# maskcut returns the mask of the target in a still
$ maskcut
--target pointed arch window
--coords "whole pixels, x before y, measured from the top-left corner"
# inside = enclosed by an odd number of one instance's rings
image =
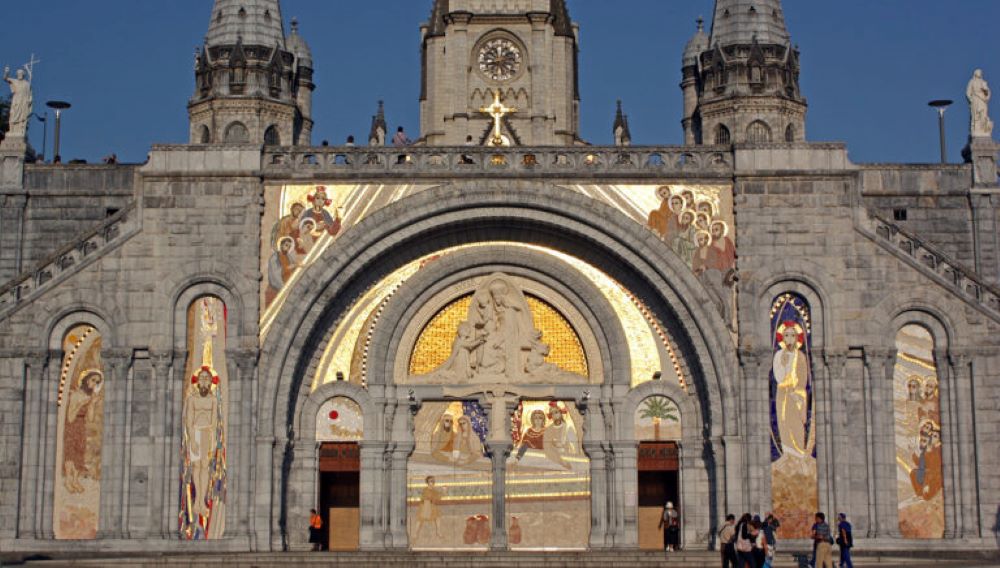
[[[729,128],[722,124],[720,124],[716,127],[715,138],[715,145],[727,145],[731,143],[731,134]]]
[[[264,136],[264,144],[268,146],[281,146],[280,133],[275,125],[270,125],[266,130]]]
[[[786,127],[785,134],[785,141],[788,143],[792,143],[796,141],[796,129],[794,124],[790,124]]]
[[[772,142],[772,136],[771,129],[765,122],[758,120],[753,122],[748,126],[747,133],[747,142],[751,144],[766,144]]]
[[[211,134],[209,129],[207,125],[202,125],[199,130],[200,130],[199,140],[201,144],[207,144],[211,143]]]

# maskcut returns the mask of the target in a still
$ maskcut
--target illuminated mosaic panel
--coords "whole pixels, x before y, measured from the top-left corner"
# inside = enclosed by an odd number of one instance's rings
[[[467,319],[473,295],[471,293],[454,301],[436,314],[421,332],[410,360],[409,371],[410,375],[420,375],[432,372],[446,362],[451,354],[459,324]],[[542,340],[550,346],[550,353],[546,360],[563,370],[589,377],[586,356],[579,338],[568,322],[560,313],[547,303],[530,295],[526,295],[535,325],[542,333]]]

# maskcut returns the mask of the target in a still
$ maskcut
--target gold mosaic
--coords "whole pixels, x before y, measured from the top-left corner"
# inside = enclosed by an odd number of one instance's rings
[[[410,359],[409,370],[410,375],[420,375],[430,373],[446,362],[450,356],[459,324],[467,319],[472,297],[471,293],[454,301],[436,314],[421,332]],[[550,354],[545,360],[565,371],[589,376],[587,361],[580,339],[567,320],[554,308],[545,301],[530,295],[526,296],[536,328],[542,332],[542,341],[550,346]]]

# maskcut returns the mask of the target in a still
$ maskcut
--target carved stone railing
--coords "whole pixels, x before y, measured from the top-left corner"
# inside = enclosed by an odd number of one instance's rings
[[[1000,289],[988,283],[974,270],[952,259],[947,255],[921,238],[871,211],[860,210],[856,216],[856,225],[859,231],[932,279],[967,303],[1000,322]]]
[[[704,178],[731,177],[733,172],[733,156],[731,147],[690,147],[674,146],[652,147],[511,147],[507,148],[409,146],[405,147],[358,147],[264,148],[261,169],[265,177],[347,177],[354,178],[387,177],[519,177],[595,177]]]
[[[80,271],[107,252],[124,242],[139,231],[141,223],[140,217],[137,213],[134,201],[129,206],[109,217],[96,227],[78,235],[65,246],[58,250],[29,270],[16,277],[0,288],[0,320],[75,273]]]

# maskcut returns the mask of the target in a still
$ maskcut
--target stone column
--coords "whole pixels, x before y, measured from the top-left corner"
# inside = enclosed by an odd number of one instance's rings
[[[719,483],[724,483],[726,500],[725,501],[726,511],[749,511],[749,501],[745,484],[743,452],[744,439],[737,435],[728,435],[712,441],[716,458],[723,457],[723,463],[717,465],[725,467],[720,470],[724,473],[724,478],[718,479]]]
[[[817,502],[819,510],[828,511],[832,519],[835,514],[832,508],[832,481],[833,473],[832,462],[833,454],[830,447],[832,427],[831,403],[832,389],[830,385],[829,372],[825,364],[826,360],[826,349],[815,349],[812,363],[813,371],[813,380],[812,391],[815,421],[813,425],[816,448],[817,494]]]
[[[636,548],[638,544],[638,483],[637,464],[639,443],[634,441],[617,441],[606,447],[605,461],[610,475],[608,485],[610,493],[609,500],[611,519],[609,528],[613,540],[612,545],[616,548]]]
[[[740,363],[743,381],[738,393],[734,388],[729,394],[731,400],[743,400],[744,408],[740,409],[745,447],[745,457],[746,469],[745,477],[746,503],[751,511],[765,511],[771,509],[770,498],[770,449],[769,362],[772,355],[771,349],[740,351]]]
[[[385,533],[379,522],[385,503],[388,499],[388,495],[382,490],[384,478],[383,473],[387,455],[385,443],[380,441],[360,441],[360,546],[362,550],[377,550],[384,547]]]
[[[591,522],[590,541],[589,545],[591,549],[600,549],[609,548],[613,545],[609,540],[608,527],[609,514],[608,497],[611,489],[608,485],[608,478],[606,469],[605,452],[602,442],[584,441],[582,447],[590,461]]]
[[[252,450],[252,419],[255,413],[253,393],[256,385],[256,375],[257,355],[256,351],[238,350],[230,350],[227,354],[229,381],[227,421],[227,447],[228,487],[226,535],[232,537],[246,537],[249,533],[249,524],[252,496],[251,492]]]
[[[846,497],[842,500],[838,492],[842,490],[849,491],[846,463],[838,463],[837,459],[847,455],[849,439],[846,435],[847,430],[846,417],[847,419],[844,380],[847,353],[824,350],[822,355],[826,373],[826,394],[828,402],[826,406],[828,414],[826,444],[828,448],[824,453],[825,458],[823,466],[827,481],[826,509],[833,515],[845,509],[842,504],[847,502]]]
[[[41,496],[44,485],[44,472],[41,467],[42,425],[44,421],[43,403],[44,399],[45,370],[49,360],[49,352],[43,350],[24,354],[24,400],[20,484],[22,498],[19,504],[18,538],[43,538],[41,508],[43,506]]]
[[[490,550],[505,551],[508,547],[506,519],[506,464],[514,444],[510,441],[491,441],[486,442],[486,449],[491,459],[492,469],[492,498],[491,533]]]
[[[407,500],[407,467],[409,457],[416,445],[412,442],[395,443],[392,451],[391,468],[390,474],[392,490],[389,496],[391,500],[391,513],[390,518],[391,548],[406,550],[409,546],[407,528],[408,505]]]
[[[125,516],[123,507],[124,493],[127,489],[127,479],[124,473],[126,465],[124,445],[127,425],[127,374],[132,352],[124,349],[106,350],[102,355],[104,366],[105,386],[104,427],[102,449],[102,468],[100,510],[98,538],[121,539],[124,535]]]
[[[51,350],[48,355],[49,365],[41,372],[42,382],[40,386],[42,399],[41,429],[39,447],[39,467],[40,491],[38,498],[39,530],[40,538],[47,540],[54,540],[54,500],[56,469],[58,462],[57,450],[58,406],[60,374],[59,362],[61,362],[63,353],[59,350]]]
[[[980,536],[980,513],[978,509],[977,481],[978,461],[974,436],[976,421],[976,410],[974,402],[973,374],[972,370],[973,359],[970,352],[954,350],[947,356],[939,356],[937,360],[942,365],[946,360],[950,363],[952,392],[955,402],[955,410],[953,418],[949,421],[956,435],[953,439],[958,448],[958,466],[957,479],[959,483],[956,488],[959,523],[956,536],[964,538],[976,538]]]
[[[292,462],[288,472],[285,511],[285,529],[288,551],[304,551],[309,549],[307,525],[310,509],[316,508],[316,501],[318,482],[318,444],[308,440],[301,439],[296,441],[292,451]]]
[[[443,69],[446,78],[443,84],[445,97],[431,97],[433,103],[440,106],[432,110],[437,113],[432,119],[438,121],[443,113],[447,120],[453,120],[460,136],[453,138],[454,134],[449,134],[447,126],[436,122],[432,130],[436,131],[440,128],[444,136],[445,144],[464,144],[465,132],[470,128],[468,112],[470,91],[469,79],[471,70],[468,59],[473,47],[469,32],[469,25],[472,17],[471,13],[462,12],[449,15],[452,33],[444,39],[448,42],[444,58],[446,62]],[[433,82],[436,77],[428,77],[428,82]],[[386,138],[392,136],[391,131]]]
[[[171,407],[169,399],[170,371],[173,364],[173,351],[151,352],[154,377],[152,387],[154,403],[151,408],[150,435],[154,439],[153,460],[149,482],[151,494],[150,501],[152,505],[151,532],[165,539],[174,536],[169,534],[169,520],[174,515],[168,515],[167,511],[173,509],[173,502],[167,500],[167,485],[175,478],[169,470],[169,432],[167,426],[167,420]]]
[[[972,216],[972,225],[974,237],[974,257],[977,273],[984,275],[989,282],[996,283],[1000,278],[1000,245],[998,241],[997,212],[997,201],[1000,197],[996,188],[986,189],[972,189],[969,196]]]
[[[870,350],[865,352],[865,362],[870,379],[869,392],[871,399],[871,430],[870,442],[872,450],[872,464],[871,473],[875,478],[867,480],[873,488],[875,515],[871,537],[878,538],[899,538],[895,454],[894,413],[892,389],[896,356],[896,350],[892,350]]]

